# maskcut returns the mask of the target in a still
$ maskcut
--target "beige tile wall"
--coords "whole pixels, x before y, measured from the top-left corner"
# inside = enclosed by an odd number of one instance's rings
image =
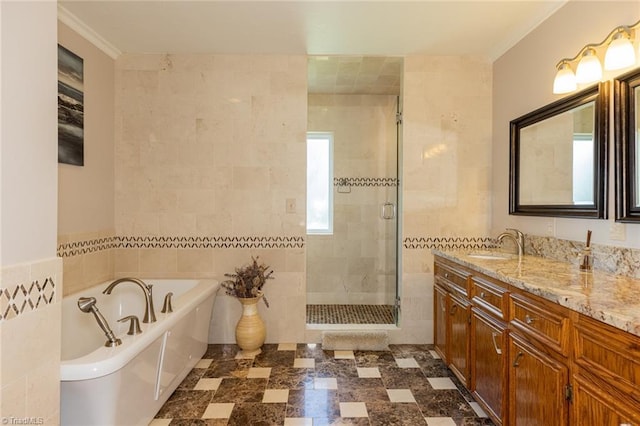
[[[245,240],[190,246],[157,242],[147,247],[114,249],[114,274],[162,277],[212,277],[220,279],[257,255],[276,270],[275,279],[268,283],[265,292],[272,306],[265,314],[268,322],[267,341],[302,341],[305,321],[304,250],[274,240],[283,236],[304,237],[306,109],[306,56],[124,55],[116,61],[116,104],[115,227],[117,236],[180,237],[239,237]],[[239,315],[239,302],[221,294],[216,303],[212,332],[216,341],[234,342],[233,330]],[[298,209],[292,213],[286,211],[287,202],[294,199]],[[262,242],[250,241],[248,237],[263,237]]]
[[[13,418],[17,422],[32,419],[40,424],[52,425],[59,424],[60,337],[61,331],[62,261],[57,258],[32,263],[3,267],[0,273],[0,290],[3,294],[0,298],[0,417],[8,422]]]
[[[99,232],[92,232],[64,235],[58,235],[58,256],[62,258],[65,280],[63,296],[69,295],[103,282],[113,278],[114,268],[114,258],[115,234],[112,229]]]
[[[403,111],[403,169],[402,176],[403,194],[403,240],[412,237],[480,237],[489,235],[491,191],[491,112],[492,68],[487,61],[470,57],[442,57],[408,56],[405,60]],[[391,336],[393,340],[407,342],[414,341],[433,342],[433,321],[432,313],[433,299],[433,257],[429,248],[413,249],[405,246],[402,252],[402,331]]]

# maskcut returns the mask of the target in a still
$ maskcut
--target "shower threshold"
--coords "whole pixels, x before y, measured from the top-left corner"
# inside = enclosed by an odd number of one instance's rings
[[[318,324],[327,325],[388,325],[395,326],[394,309],[394,305],[357,305],[335,304],[317,304],[306,306],[306,321],[307,325],[314,325]]]

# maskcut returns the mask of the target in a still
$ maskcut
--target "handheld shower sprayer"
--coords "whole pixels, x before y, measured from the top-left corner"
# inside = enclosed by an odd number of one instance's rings
[[[114,334],[103,315],[101,314],[96,305],[96,298],[92,297],[80,297],[77,303],[78,307],[82,312],[89,313],[93,313],[94,316],[100,327],[105,334],[108,339],[104,346],[110,347],[117,346],[122,343],[120,339],[116,338]]]

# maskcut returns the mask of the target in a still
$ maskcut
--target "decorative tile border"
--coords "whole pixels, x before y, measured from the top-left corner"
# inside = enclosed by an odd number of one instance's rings
[[[377,178],[355,177],[334,177],[334,186],[351,186],[370,187],[374,186],[389,187],[395,187],[399,186],[399,178]]]
[[[55,303],[55,296],[56,286],[53,278],[48,277],[41,283],[37,279],[30,284],[21,284],[8,288],[0,288],[0,321],[13,319],[19,315],[28,312],[33,311],[44,305]]]
[[[197,237],[177,236],[173,237],[161,236],[114,236],[102,238],[60,244],[57,249],[58,257],[71,257],[108,249],[129,248],[133,249],[148,248],[178,248],[183,249],[224,248],[303,248],[305,243],[304,237],[300,236],[287,237],[283,236],[267,237],[254,236],[242,237]]]
[[[71,257],[105,250],[115,248],[119,245],[118,237],[112,236],[105,237],[79,241],[73,241],[68,243],[60,244],[57,248],[57,253],[58,257]]]
[[[471,249],[488,249],[496,247],[496,242],[495,238],[487,237],[406,237],[403,241],[403,247],[406,249],[431,249],[448,250]]]
[[[300,236],[286,237],[282,236],[268,237],[249,236],[249,237],[148,237],[117,237],[119,241],[117,248],[300,248],[304,247],[304,237]]]

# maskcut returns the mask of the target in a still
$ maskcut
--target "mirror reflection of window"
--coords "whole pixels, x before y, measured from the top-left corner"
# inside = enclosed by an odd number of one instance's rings
[[[524,205],[593,205],[595,201],[594,186],[594,155],[595,151],[593,134],[594,130],[595,104],[591,102],[522,128],[520,132],[520,203]]]
[[[582,204],[589,205],[594,203],[594,189],[593,185],[594,177],[594,143],[592,134],[588,133],[586,134],[574,134],[573,143],[573,203],[577,205]]]

